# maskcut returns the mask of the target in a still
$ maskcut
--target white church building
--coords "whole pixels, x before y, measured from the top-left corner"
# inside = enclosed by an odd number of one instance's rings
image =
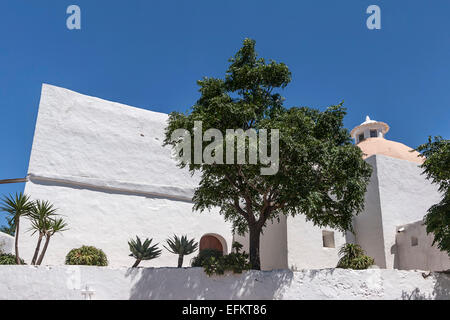
[[[172,234],[185,235],[200,242],[200,248],[216,248],[228,253],[234,240],[240,241],[247,247],[246,239],[232,234],[231,227],[215,209],[208,213],[193,212],[191,198],[199,178],[177,167],[170,148],[162,146],[167,115],[100,99],[50,85],[43,84],[25,191],[33,198],[51,201],[68,223],[69,230],[54,236],[51,241],[43,265],[64,265],[65,256],[71,249],[85,245],[92,245],[104,250],[111,266],[132,266],[133,258],[129,257],[128,240],[137,235],[141,238],[152,238],[162,246]],[[449,256],[433,248],[421,224],[413,225],[425,215],[428,208],[441,199],[436,187],[426,180],[418,166],[422,161],[417,152],[402,144],[384,138],[389,129],[387,124],[368,119],[351,131],[352,137],[365,154],[365,160],[374,168],[366,196],[365,210],[354,218],[355,234],[343,234],[335,230],[315,227],[301,216],[287,218],[267,227],[261,239],[261,261],[263,269],[294,269],[335,267],[338,260],[338,250],[346,242],[359,243],[380,268],[417,268],[438,270],[450,267]],[[20,236],[21,257],[30,262],[37,239],[27,231],[29,222],[24,218]],[[176,266],[178,257],[164,249],[160,258],[141,262],[141,266]],[[188,266],[194,254],[185,258],[184,266]]]

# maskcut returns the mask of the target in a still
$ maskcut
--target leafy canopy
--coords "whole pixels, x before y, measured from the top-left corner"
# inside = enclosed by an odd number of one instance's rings
[[[427,233],[434,233],[434,238],[433,245],[436,244],[440,250],[446,251],[450,254],[450,141],[438,136],[433,139],[429,137],[428,142],[419,146],[417,149],[425,160],[421,166],[426,177],[439,186],[439,190],[443,195],[442,200],[438,203],[430,207],[424,219]]]
[[[260,231],[268,219],[276,218],[280,214],[290,215],[303,214],[317,225],[325,225],[343,230],[351,229],[352,214],[362,211],[366,188],[371,172],[370,166],[362,160],[362,151],[352,144],[348,130],[343,127],[343,119],[346,113],[345,108],[339,104],[322,111],[305,107],[293,107],[288,109],[283,106],[284,99],[276,89],[285,87],[291,80],[291,73],[285,64],[256,57],[255,40],[245,39],[242,47],[232,59],[224,79],[208,78],[198,81],[201,97],[187,114],[176,112],[170,114],[166,135],[165,144],[171,145],[182,155],[181,151],[176,148],[181,140],[171,140],[172,133],[178,129],[186,129],[192,132],[194,121],[203,121],[203,132],[209,128],[217,128],[225,135],[227,129],[280,129],[279,171],[274,175],[260,175],[260,169],[263,164],[199,164],[180,162],[181,167],[187,166],[192,173],[201,172],[201,180],[194,196],[194,210],[202,211],[214,207],[219,207],[226,220],[232,221],[235,230],[242,233],[254,224]],[[210,142],[203,142],[204,148]]]

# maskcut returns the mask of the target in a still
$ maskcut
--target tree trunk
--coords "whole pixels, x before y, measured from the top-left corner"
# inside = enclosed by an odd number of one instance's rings
[[[251,268],[254,270],[259,270],[261,269],[260,262],[260,229],[255,226],[249,226],[249,242],[250,258]]]
[[[36,261],[38,257],[39,252],[41,243],[43,236],[43,234],[39,234],[38,242],[37,243],[33,257],[31,263],[33,265],[35,265]]]
[[[18,242],[19,236],[19,218],[16,218],[15,221],[16,226],[15,233],[15,250],[16,264],[20,265],[21,264],[19,254]]]
[[[181,268],[183,263],[183,257],[185,257],[181,254],[180,253],[178,260],[178,268]]]
[[[141,261],[141,259],[136,259],[136,260],[132,267],[133,268],[137,267],[140,263]]]
[[[50,236],[46,236],[46,240],[42,251],[36,264],[39,265],[41,265],[43,259],[45,254],[50,240]]]

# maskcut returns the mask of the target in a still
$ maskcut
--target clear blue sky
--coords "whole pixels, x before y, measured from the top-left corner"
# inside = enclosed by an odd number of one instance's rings
[[[349,113],[344,124],[350,129],[362,122],[367,113],[374,119],[387,122],[391,127],[388,138],[414,147],[425,141],[428,135],[450,136],[450,1],[309,0],[300,1],[226,0],[157,1],[55,0],[1,0],[0,6],[0,179],[26,177],[42,82],[71,89],[86,94],[143,108],[164,112],[188,109],[198,97],[196,81],[204,76],[222,77],[227,67],[227,59],[235,53],[246,36],[257,40],[257,49],[261,56],[286,63],[293,74],[292,82],[284,91],[287,106],[299,105],[322,108],[344,100]],[[82,15],[82,30],[71,31],[66,28],[66,8],[71,4],[80,5]],[[381,7],[382,30],[368,30],[366,26],[366,7],[375,3]],[[24,184],[0,185],[0,195],[23,190]]]

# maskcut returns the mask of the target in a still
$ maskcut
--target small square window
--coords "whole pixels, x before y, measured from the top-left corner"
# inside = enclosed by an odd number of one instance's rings
[[[364,141],[364,133],[363,133],[358,136],[358,140],[359,142]]]
[[[378,135],[377,130],[370,130],[370,137],[377,137]]]
[[[411,237],[411,246],[418,246],[418,238],[416,237]]]
[[[334,233],[333,231],[322,231],[323,245],[323,247],[328,248],[335,248],[335,244]]]

